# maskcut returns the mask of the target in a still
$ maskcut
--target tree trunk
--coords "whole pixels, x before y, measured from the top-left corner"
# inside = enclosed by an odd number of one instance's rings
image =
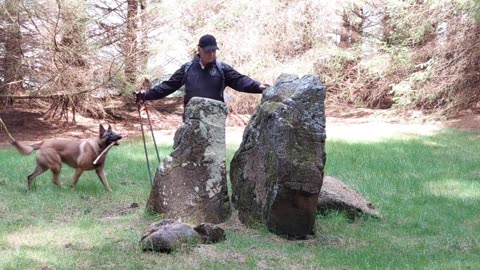
[[[136,82],[136,75],[137,65],[136,63],[137,59],[136,55],[137,51],[137,40],[136,36],[137,26],[137,14],[138,4],[137,0],[127,0],[128,5],[127,16],[127,25],[125,45],[124,44],[125,52],[125,69],[124,71],[126,79],[128,83],[133,84]]]
[[[61,37],[60,41],[55,48],[56,53],[55,60],[56,71],[58,76],[54,84],[50,86],[50,90],[54,93],[62,92],[67,94],[66,95],[51,99],[51,105],[47,115],[53,117],[57,116],[64,117],[67,122],[69,121],[69,112],[71,108],[71,122],[75,124],[76,107],[83,103],[88,103],[88,96],[68,95],[70,93],[78,93],[88,88],[88,82],[86,79],[88,71],[87,56],[86,57],[87,48],[85,40],[87,1],[83,0],[72,1],[64,0],[57,2],[58,6],[63,19],[63,25],[61,25]]]
[[[362,34],[363,22],[364,20],[363,15],[363,11],[359,6],[354,6],[349,10],[345,10],[342,15],[342,27],[340,35],[340,42],[339,46],[341,47],[348,48],[355,44],[359,41]]]
[[[385,11],[384,4],[379,1],[372,1],[374,2],[365,5],[362,10],[363,14],[362,35],[362,43],[361,47],[362,51],[362,56],[367,58],[378,53],[381,49],[381,43],[384,39],[384,21]]]
[[[64,16],[65,24],[63,28],[63,34],[60,45],[62,46],[62,57],[65,63],[70,66],[81,67],[85,66],[87,64],[83,58],[82,54],[85,50],[85,43],[84,39],[85,31],[85,25],[82,18],[77,16],[69,10],[65,10]]]
[[[147,14],[146,7],[147,9],[147,4],[146,0],[140,0],[140,6],[141,12],[140,16],[141,20],[141,35],[142,33],[140,52],[140,64],[139,62],[141,74],[144,74],[147,68],[148,58],[148,50],[147,45],[148,39]]]
[[[348,15],[346,11],[344,11],[344,12],[342,15],[342,26],[340,34],[340,47],[346,47],[344,48],[350,47],[351,43],[352,43],[351,40],[352,30],[350,20]]]
[[[5,20],[6,24],[4,29],[5,33],[5,56],[3,65],[4,73],[4,82],[0,90],[2,95],[13,94],[23,89],[22,84],[23,80],[22,61],[21,38],[19,16],[19,12],[21,4],[21,0],[5,0]],[[11,103],[12,99],[7,102]]]

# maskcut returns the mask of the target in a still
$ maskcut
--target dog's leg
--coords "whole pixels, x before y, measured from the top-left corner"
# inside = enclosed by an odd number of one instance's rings
[[[46,146],[45,148],[40,148],[38,152],[37,153],[37,164],[38,166],[42,166],[51,170],[53,174],[53,176],[52,180],[55,185],[60,186],[59,179],[59,175],[62,165],[62,161],[61,157],[55,148]]]
[[[28,181],[28,189],[30,189],[33,181],[37,176],[45,172],[49,168],[39,165],[37,165],[37,166],[31,174],[27,177]]]
[[[104,187],[108,192],[112,192],[111,188],[110,188],[107,180],[104,174],[104,167],[102,166],[100,166],[96,168],[96,172],[101,181],[104,186]]]
[[[59,166],[52,167],[50,168],[53,174],[53,179],[52,179],[54,184],[60,187],[61,186],[59,180],[59,176],[61,169],[61,165]]]
[[[73,181],[71,185],[71,189],[74,190],[80,177],[84,170],[81,168],[77,168],[73,178]]]

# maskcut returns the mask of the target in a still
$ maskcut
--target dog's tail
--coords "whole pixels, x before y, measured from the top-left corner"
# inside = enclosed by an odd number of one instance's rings
[[[25,145],[17,141],[12,141],[11,143],[20,153],[24,155],[28,155],[32,153],[35,150],[39,149],[43,142],[38,143],[30,145]]]

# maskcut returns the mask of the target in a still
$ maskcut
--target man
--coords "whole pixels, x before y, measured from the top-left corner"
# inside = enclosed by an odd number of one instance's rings
[[[218,48],[215,37],[207,34],[201,37],[198,44],[198,53],[192,61],[184,64],[166,81],[150,89],[146,92],[142,91],[136,93],[136,98],[137,102],[142,102],[150,100],[160,99],[178,90],[183,84],[185,86],[184,108],[192,97],[201,97],[208,98],[224,102],[224,88],[228,86],[238,91],[249,93],[260,93],[271,85],[264,83],[260,83],[246,76],[239,73],[227,64],[216,61],[216,51]]]

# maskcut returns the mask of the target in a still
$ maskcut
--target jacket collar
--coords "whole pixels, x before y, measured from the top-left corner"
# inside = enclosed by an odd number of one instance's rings
[[[193,62],[199,63],[198,64],[204,69],[213,65],[215,65],[216,61],[216,60],[210,63],[205,66],[202,65],[199,54],[198,54],[194,57]]]

